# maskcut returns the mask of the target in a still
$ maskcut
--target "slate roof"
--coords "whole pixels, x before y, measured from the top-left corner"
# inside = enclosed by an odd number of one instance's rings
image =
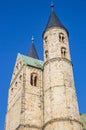
[[[44,62],[40,60],[30,57],[23,55],[20,54],[22,59],[26,65],[27,65],[41,69],[43,69],[43,66]]]
[[[32,43],[29,50],[28,56],[36,59],[39,59],[38,55],[35,48],[34,43]]]
[[[81,121],[83,124],[83,130],[86,130],[86,114],[80,114],[81,120]]]
[[[52,27],[56,26],[54,27],[60,27],[66,30],[67,34],[68,32],[68,31],[61,22],[60,19],[59,19],[54,11],[52,11],[50,16],[46,27],[44,32],[49,28]],[[45,33],[43,33],[43,34],[44,34]]]

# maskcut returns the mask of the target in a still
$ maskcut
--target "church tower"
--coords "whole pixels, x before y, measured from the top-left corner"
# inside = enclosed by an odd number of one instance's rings
[[[70,55],[70,52],[68,38],[69,34],[68,31],[61,22],[54,11],[54,5],[52,4],[51,6],[52,10],[51,14],[44,32],[43,31],[44,51],[44,61],[39,60],[34,44],[34,38],[32,38],[32,42],[31,45],[30,50],[27,56],[20,54],[18,54],[12,77],[12,78],[9,89],[8,100],[8,104],[7,108],[6,119],[5,130],[82,130],[82,124],[80,121],[80,117],[79,113],[77,100],[76,93],[73,76],[72,63]]]
[[[44,75],[43,73],[44,78],[43,82],[44,88],[44,127],[43,125],[44,130],[82,130],[82,125],[80,121],[80,117],[78,107],[77,101],[75,88],[74,83],[73,75],[72,64],[70,56],[69,44],[68,39],[69,34],[67,30],[56,15],[53,8],[55,8],[54,7],[53,3],[51,6],[52,10],[48,23],[43,34],[44,46]]]
[[[34,44],[34,39],[32,39],[32,41],[28,56],[22,55],[23,54],[18,54],[12,78],[9,90],[8,101],[8,107],[6,117],[6,121],[5,130],[41,130],[42,125],[43,111],[42,113],[43,108],[42,99],[43,99],[42,94],[42,77],[43,65],[43,61],[40,61],[37,54]]]

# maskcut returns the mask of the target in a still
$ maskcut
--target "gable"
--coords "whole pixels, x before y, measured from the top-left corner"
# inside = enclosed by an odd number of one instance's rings
[[[16,60],[14,68],[12,77],[10,85],[12,83],[16,76],[20,71],[24,63],[22,59],[20,54],[18,54]]]

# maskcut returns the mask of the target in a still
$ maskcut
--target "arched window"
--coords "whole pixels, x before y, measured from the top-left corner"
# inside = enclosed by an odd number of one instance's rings
[[[48,49],[47,51],[46,49],[45,54],[46,59],[48,59]]]
[[[37,86],[37,74],[35,73],[31,73],[30,82],[31,85],[33,86]]]
[[[62,58],[66,58],[66,49],[67,48],[63,47],[61,49],[61,56]]]
[[[64,43],[65,38],[63,33],[59,33],[59,42],[63,42]]]

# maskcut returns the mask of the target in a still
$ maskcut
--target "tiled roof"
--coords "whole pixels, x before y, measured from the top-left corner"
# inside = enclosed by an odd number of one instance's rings
[[[41,69],[43,69],[43,64],[44,62],[40,60],[33,58],[23,55],[20,54],[23,60],[26,65],[31,65],[29,66],[35,67]]]

